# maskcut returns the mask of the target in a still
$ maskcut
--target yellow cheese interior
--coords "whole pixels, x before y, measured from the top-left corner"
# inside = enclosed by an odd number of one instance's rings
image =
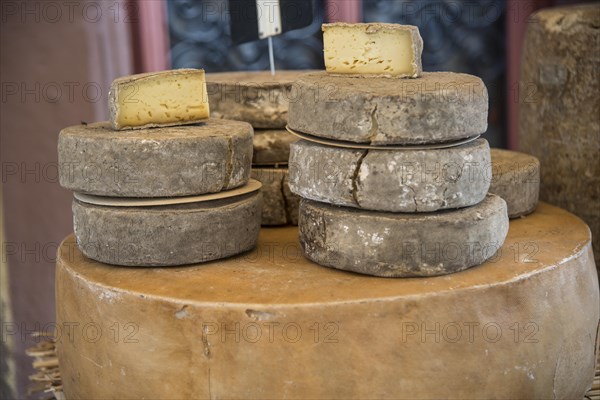
[[[182,123],[201,120],[209,117],[209,108],[204,71],[200,70],[192,72],[176,73],[169,73],[152,75],[122,84],[118,91],[116,123],[121,127],[131,126],[156,125]]]
[[[366,74],[411,75],[417,73],[414,63],[413,36],[409,30],[393,29],[383,29],[369,30],[368,25],[356,25],[354,26],[337,26],[327,28],[324,32],[324,50],[326,71],[331,73]]]

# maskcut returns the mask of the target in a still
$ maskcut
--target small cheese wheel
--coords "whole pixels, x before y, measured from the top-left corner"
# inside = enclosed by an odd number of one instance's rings
[[[482,80],[475,76],[460,73],[442,72],[423,73],[418,79],[397,79],[381,77],[371,77],[367,79],[316,72],[300,76],[294,83],[295,97],[290,103],[288,122],[291,129],[307,134],[330,139],[377,145],[438,143],[454,141],[479,135],[487,131],[488,93]]]
[[[253,160],[253,165],[270,165],[287,164],[289,159],[290,149],[290,145],[299,139],[285,130],[255,130],[253,143],[254,147]]]
[[[245,122],[212,119],[202,124],[154,129],[139,129],[114,132],[107,123],[98,123],[68,127],[60,132],[58,146],[59,178],[61,186],[76,192],[101,196],[124,197],[165,197],[198,195],[236,188],[248,182],[251,168],[253,128]]]
[[[262,226],[298,225],[298,210],[300,198],[291,192],[288,183],[288,170],[284,168],[253,168],[251,177],[263,183],[261,190],[263,194]]]
[[[207,89],[211,110],[211,117],[244,121],[252,124],[254,128],[277,129],[284,129],[287,123],[289,102],[294,100],[293,82],[301,75],[308,71],[296,70],[289,71],[281,70],[272,75],[269,71],[249,71],[213,73],[207,75]]]
[[[461,146],[439,149],[407,151],[401,150],[359,150],[323,145],[303,140],[292,145],[289,167],[290,171],[290,190],[302,197],[331,204],[354,207],[368,210],[398,212],[426,212],[471,206],[482,201],[488,191],[491,173],[489,145],[485,139],[478,140]]]
[[[492,171],[492,180],[489,191],[503,198],[507,203],[508,214],[511,219],[529,214],[534,211],[537,205],[539,197],[540,177],[540,164],[538,159],[530,155],[524,153],[499,149],[491,149]]]
[[[188,204],[148,207],[114,207],[94,205],[75,200],[72,205],[75,236],[82,251],[89,258],[114,265],[147,267],[154,266],[170,266],[202,262],[228,257],[252,249],[256,243],[260,226],[262,199],[260,191],[246,195],[217,200]]]
[[[488,195],[480,204],[457,210],[432,213],[414,214],[389,213],[359,210],[353,208],[339,207],[304,199],[300,202],[299,221],[300,239],[305,255],[311,260],[324,266],[376,276],[393,277],[433,276],[454,273],[480,264],[493,257],[504,241],[508,230],[509,221],[504,200],[495,195]]]
[[[262,228],[257,248],[246,254],[205,264],[171,268],[117,268],[85,258],[70,235],[59,247],[56,272],[57,346],[65,394],[68,399],[186,399],[215,398],[240,399],[398,399],[501,399],[546,398],[581,399],[592,383],[595,363],[594,351],[600,312],[598,284],[587,226],[574,215],[544,203],[526,219],[512,220],[507,240],[495,258],[478,267],[441,277],[396,279],[369,277],[319,266],[301,256],[297,227]]]

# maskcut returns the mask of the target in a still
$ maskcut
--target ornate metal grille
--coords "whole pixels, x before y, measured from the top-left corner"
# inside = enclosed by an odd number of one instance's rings
[[[208,72],[243,70],[265,70],[269,68],[267,44],[265,40],[237,45],[232,44],[229,31],[228,5],[226,0],[168,0],[168,13],[171,44],[171,56],[173,68],[203,68]],[[275,61],[277,69],[323,69],[322,42],[321,25],[324,21],[324,0],[312,0],[314,4],[315,16],[313,23],[305,28],[283,34],[274,38]]]

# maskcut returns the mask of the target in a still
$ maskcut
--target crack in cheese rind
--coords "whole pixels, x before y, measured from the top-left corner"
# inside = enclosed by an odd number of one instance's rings
[[[141,74],[118,78],[112,83],[109,95],[109,105],[111,125],[116,130],[183,125],[196,123],[209,118],[209,107],[204,70],[198,69],[181,69],[175,70]]]
[[[422,70],[421,56],[423,48],[423,42],[417,26],[381,23],[369,23],[351,24],[345,23],[335,23],[331,24],[323,24],[325,65],[328,73],[343,74],[362,74],[416,78],[421,74]]]

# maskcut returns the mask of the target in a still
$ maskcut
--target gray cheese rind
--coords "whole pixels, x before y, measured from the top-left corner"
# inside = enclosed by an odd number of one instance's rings
[[[385,277],[409,277],[442,275],[457,272],[481,264],[494,256],[505,240],[509,224],[505,201],[495,195],[487,195],[483,202],[475,206],[451,211],[423,214],[406,214],[375,212],[335,206],[303,199],[300,204],[300,216],[299,221],[300,241],[305,257],[323,266],[370,275]]]
[[[302,197],[331,204],[378,211],[401,212],[427,212],[475,205],[484,199],[489,187],[492,174],[489,145],[485,139],[478,139],[473,142],[453,148],[409,151],[389,150],[359,150],[322,145],[304,140],[292,144],[289,167],[290,190]]]
[[[141,129],[122,131],[113,131],[108,123],[98,123],[68,127],[60,132],[58,146],[59,178],[61,186],[73,191],[93,195],[119,197],[140,197],[144,198],[198,195],[236,188],[247,183],[250,176],[253,145],[253,128],[245,122],[212,119],[200,124],[156,129]]]
[[[109,264],[125,266],[171,266],[204,262],[232,256],[254,248],[258,239],[262,205],[262,193],[256,192],[247,195],[219,200],[181,205],[153,207],[110,207],[93,205],[74,200],[72,206],[75,234],[79,248],[89,258]]]
[[[541,163],[540,199],[574,213],[588,224],[592,233],[592,245],[600,276],[600,192],[600,76],[599,36],[600,14],[600,2],[542,9],[530,16],[524,41],[520,74],[518,108],[519,122],[518,150],[537,157]]]
[[[529,214],[534,211],[537,206],[539,198],[540,176],[540,163],[538,159],[530,155],[520,152],[498,149],[491,149],[492,169],[492,181],[489,191],[501,197],[507,202],[508,214],[510,218],[516,218]]]
[[[277,169],[265,168],[252,168],[252,178],[260,181],[263,185],[261,189],[263,197],[262,226],[298,225],[298,211],[300,198],[291,192],[288,185],[288,170],[284,168]]]
[[[487,131],[488,93],[482,79],[472,75],[448,72],[428,72],[415,79],[398,79],[382,77],[374,77],[367,79],[328,74],[323,71],[303,75],[294,82],[295,96],[290,102],[288,124],[294,130],[324,138],[377,145],[438,143],[458,140],[479,135]]]
[[[294,96],[293,82],[301,75],[308,71],[278,71],[274,77],[267,71],[242,71],[238,72],[212,73],[206,75],[208,94],[212,118],[221,118],[244,121],[250,123],[254,128],[271,129],[283,129],[287,125],[289,102]]]
[[[253,164],[268,165],[284,164],[288,163],[290,150],[290,145],[299,139],[286,130],[282,129],[283,130],[255,130],[254,135],[254,143]]]

